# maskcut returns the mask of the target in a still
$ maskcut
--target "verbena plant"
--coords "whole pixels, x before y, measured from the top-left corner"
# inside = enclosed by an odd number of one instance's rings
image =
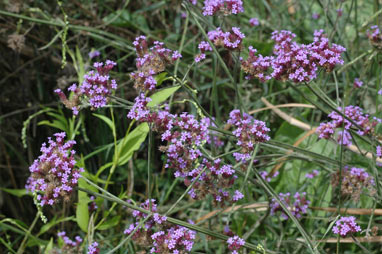
[[[34,202],[35,218],[30,226],[10,217],[0,221],[1,242],[5,251],[12,253],[267,253],[380,253],[379,221],[382,191],[379,171],[382,164],[382,151],[379,131],[380,119],[381,72],[379,55],[382,48],[382,34],[378,27],[380,6],[377,0],[374,4],[354,1],[296,1],[184,0],[138,4],[126,2],[121,9],[104,18],[104,26],[127,25],[136,35],[132,42],[100,28],[72,24],[65,3],[57,2],[63,20],[55,21],[34,8],[39,17],[0,10],[0,14],[39,24],[57,27],[56,35],[42,50],[47,49],[60,39],[63,68],[70,61],[76,72],[77,82],[51,91],[61,103],[57,108],[44,107],[26,120],[21,134],[24,146],[28,143],[28,126],[35,117],[48,116],[38,123],[59,130],[44,142],[29,169],[30,175],[23,189],[2,188],[6,192],[18,196],[29,195]],[[84,57],[82,49],[68,45],[70,31],[85,31],[97,40],[126,54],[118,57],[101,46]],[[151,31],[146,20],[139,17],[140,13],[155,13],[170,31]],[[18,50],[14,34],[9,45]],[[154,26],[158,20],[147,18]]]

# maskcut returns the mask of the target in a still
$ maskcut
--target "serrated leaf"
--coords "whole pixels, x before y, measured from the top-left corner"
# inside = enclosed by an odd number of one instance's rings
[[[124,137],[122,141],[118,144],[117,149],[117,151],[119,155],[118,161],[118,165],[123,165],[129,161],[135,151],[139,149],[140,145],[144,142],[149,131],[149,128],[147,123],[143,123],[139,125],[134,129],[134,130]],[[113,162],[115,159],[115,154],[114,157]]]
[[[115,127],[111,119],[103,115],[98,114],[94,113],[93,114],[93,115],[104,121],[110,128],[114,133],[114,129]]]
[[[152,107],[157,105],[165,101],[166,100],[181,87],[179,86],[173,86],[175,87],[171,87],[163,89],[150,96],[151,100],[147,105],[148,107]]]

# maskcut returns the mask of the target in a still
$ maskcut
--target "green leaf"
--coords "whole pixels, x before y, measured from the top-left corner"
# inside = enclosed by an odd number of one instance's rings
[[[166,100],[181,87],[179,86],[173,86],[175,87],[171,87],[163,89],[159,91],[151,96],[149,97],[153,100],[147,104],[148,107],[152,107],[157,105],[165,101]]]
[[[85,232],[89,231],[88,230],[89,215],[88,204],[90,201],[90,199],[85,192],[78,190],[78,201],[76,211],[76,219],[77,223],[81,229]],[[84,179],[80,178],[78,182],[79,187],[85,188],[89,187],[88,186]]]
[[[48,244],[45,249],[44,254],[50,254],[52,249],[53,249],[53,238],[50,238],[50,240]]]
[[[110,162],[108,163],[107,163],[100,167],[97,172],[95,177],[98,179],[100,174],[106,169],[112,166],[113,164],[114,163]]]
[[[110,128],[114,133],[114,131],[115,127],[111,119],[103,115],[98,114],[94,113],[93,114],[93,115],[104,121]]]
[[[139,125],[138,125],[134,130],[124,137],[122,141],[118,144],[117,148],[117,152],[119,155],[118,161],[118,165],[123,165],[129,161],[135,151],[139,149],[140,145],[144,142],[149,131],[149,128],[147,123],[143,123]],[[114,157],[113,162],[115,159],[115,154]]]
[[[55,128],[59,129],[63,131],[67,132],[67,126],[60,121],[56,120],[54,120],[51,122],[47,120],[43,120],[43,121],[38,122],[38,125],[45,125]]]
[[[157,82],[156,86],[159,86],[166,80],[167,72],[163,72],[158,74],[155,76],[155,79]]]
[[[43,46],[37,49],[39,50],[43,50],[49,48],[59,37],[60,39],[60,37],[64,31],[65,30],[60,30],[52,39],[49,43],[44,46]]]
[[[19,197],[23,197],[21,196],[27,195],[32,196],[32,193],[26,191],[26,189],[12,189],[4,188],[0,188],[2,190],[13,195]]]
[[[113,216],[111,219],[106,221],[100,225],[97,229],[100,230],[105,230],[111,228],[115,226],[119,223],[121,216]]]
[[[83,59],[80,51],[77,45],[76,48],[76,57],[78,64],[78,71],[77,69],[79,84],[82,84],[85,72]]]
[[[74,217],[72,216],[68,217],[63,217],[57,220],[55,216],[52,220],[51,218],[48,223],[43,225],[40,230],[38,234],[36,235],[38,236],[46,232],[51,228],[56,225],[62,222],[74,220]]]

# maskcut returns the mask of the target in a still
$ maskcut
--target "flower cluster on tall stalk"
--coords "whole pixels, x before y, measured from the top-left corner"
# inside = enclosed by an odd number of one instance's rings
[[[293,195],[293,199],[291,198],[291,194],[289,193],[280,193],[279,196],[280,200],[290,211],[296,218],[301,218],[303,214],[307,213],[308,206],[310,203],[310,201],[306,199],[306,193],[304,192],[300,194],[301,193],[297,192]],[[273,198],[271,203],[269,204],[270,208],[270,212],[272,216],[278,212],[280,212],[282,218],[287,220],[289,218],[288,216],[283,209],[276,199]]]
[[[338,143],[345,146],[348,146],[352,144],[352,137],[350,133],[351,128],[356,129],[356,126],[350,121],[337,112],[333,111],[328,115],[332,120],[325,123],[321,123],[316,132],[319,136],[319,138],[328,139],[332,137],[335,133],[336,129],[340,129],[337,139]],[[379,122],[377,118],[370,119],[369,114],[364,114],[362,109],[360,107],[351,105],[343,108],[343,114],[362,128],[357,130],[357,134],[363,136],[374,132],[374,128]],[[337,108],[339,112],[342,112],[342,107]]]
[[[154,213],[152,217],[146,220],[146,222],[142,225],[140,224],[142,220],[147,218],[148,215],[135,210],[132,213],[136,223],[131,224],[124,232],[124,234],[132,235],[132,239],[138,244],[146,247],[152,245],[150,253],[177,253],[182,254],[189,253],[193,246],[196,235],[196,232],[181,226],[175,225],[175,226],[166,222],[167,217],[159,215],[157,211],[156,199],[147,200],[139,206],[146,210],[148,210]]]
[[[116,63],[107,59],[105,63],[101,62],[95,62],[93,66],[95,70],[90,71],[84,75],[83,79],[84,79],[83,83],[79,87],[75,84],[71,85],[67,90],[72,93],[68,100],[68,98],[61,89],[56,89],[55,91],[59,96],[62,103],[68,108],[72,110],[74,115],[78,114],[81,108],[90,105],[92,110],[99,108],[105,107],[109,101],[109,97],[116,88],[117,90],[117,84],[114,79],[110,80],[110,76],[109,73],[114,66],[116,66]]]
[[[63,132],[54,134],[55,138],[55,141],[49,137],[48,144],[43,143],[41,149],[42,154],[37,158],[29,168],[31,175],[28,179],[25,188],[30,191],[37,194],[37,200],[41,206],[48,205],[52,205],[62,200],[67,201],[70,199],[70,195],[78,183],[78,179],[82,176],[80,175],[84,170],[81,168],[75,168],[76,161],[74,160],[75,150],[71,150],[72,147],[76,142],[72,140],[65,142],[63,138],[67,135]]]
[[[263,82],[273,79],[284,81],[290,81],[295,83],[308,82],[316,78],[319,67],[327,71],[325,72],[330,72],[334,69],[336,65],[342,65],[344,62],[341,55],[346,49],[339,45],[332,43],[330,46],[329,41],[323,30],[315,31],[314,34],[313,42],[309,44],[300,44],[292,40],[297,36],[290,31],[284,30],[272,32],[272,40],[274,41],[273,56],[263,56],[260,54],[257,55],[257,50],[250,46],[249,49],[249,57],[245,60],[241,59],[241,67],[244,72],[248,74],[246,79],[251,79],[256,78]]]
[[[228,50],[242,50],[242,41],[246,36],[241,32],[239,27],[232,27],[230,32],[223,32],[219,26],[216,30],[209,31],[207,35],[209,40],[217,47],[222,47]],[[199,62],[206,58],[206,52],[214,50],[207,41],[201,41],[198,46],[200,53],[195,56],[195,62]]]
[[[332,179],[331,182],[334,188],[340,185],[342,197],[350,197],[354,202],[358,202],[362,193],[366,190],[368,191],[370,195],[374,195],[376,193],[375,186],[375,182],[373,177],[368,173],[364,169],[360,168],[345,166],[341,172],[339,171],[332,175]]]
[[[360,226],[356,224],[355,218],[354,216],[350,216],[348,217],[342,217],[338,220],[337,220],[335,225],[332,230],[334,234],[337,234],[341,236],[341,237],[345,237],[347,236],[358,232],[362,230],[361,229]]]

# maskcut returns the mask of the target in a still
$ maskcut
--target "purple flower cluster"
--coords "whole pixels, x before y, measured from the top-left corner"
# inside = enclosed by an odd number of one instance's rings
[[[153,231],[153,227],[157,224],[161,224],[168,219],[167,218],[156,213],[157,211],[157,205],[155,204],[156,200],[151,198],[151,209],[150,208],[150,201],[147,200],[139,206],[144,209],[155,213],[153,217],[146,221],[143,226],[143,230],[139,225],[139,221],[147,217],[148,215],[139,211],[135,210],[132,213],[133,217],[134,217],[136,222],[130,225],[124,232],[124,234],[131,234],[137,227],[137,231],[132,235],[132,239],[139,244],[143,245],[147,244],[151,244],[151,239],[150,237]]]
[[[268,182],[270,182],[272,179],[273,178],[277,177],[279,175],[279,171],[276,171],[276,172],[272,174],[271,172],[264,171],[260,171],[262,172],[259,172],[260,176],[265,180]]]
[[[157,82],[153,76],[165,70],[166,65],[172,64],[178,59],[182,57],[178,51],[173,51],[164,47],[164,43],[157,41],[154,42],[154,46],[148,49],[148,43],[145,36],[138,36],[133,43],[135,47],[137,56],[136,63],[137,70],[129,75],[135,80],[135,87],[140,90],[145,91],[154,90],[156,86]]]
[[[153,242],[154,247],[151,249],[150,253],[174,253],[178,254],[185,253],[190,253],[193,246],[196,235],[196,232],[181,226],[176,225],[168,229],[159,231],[151,235]]]
[[[196,232],[180,226],[171,226],[166,223],[167,218],[156,213],[157,211],[157,206],[155,203],[155,199],[151,199],[151,210],[150,207],[150,201],[147,200],[139,206],[145,210],[149,210],[154,213],[152,218],[148,219],[142,229],[139,226],[139,221],[147,217],[148,215],[139,211],[134,210],[132,214],[136,222],[130,225],[124,232],[124,234],[131,234],[136,229],[138,230],[133,234],[132,239],[141,245],[147,246],[148,245],[154,245],[150,253],[189,253],[192,248],[196,234]],[[158,229],[154,234],[154,227]]]
[[[63,104],[68,108],[72,110],[74,115],[78,115],[80,103],[83,101],[87,101],[93,109],[100,108],[106,106],[108,100],[108,96],[117,88],[117,84],[115,80],[110,80],[109,71],[117,64],[109,59],[105,63],[99,62],[94,63],[93,67],[97,70],[95,71],[90,71],[84,75],[84,80],[82,84],[78,87],[74,84],[68,88],[68,91],[73,92],[73,95],[69,100],[61,89],[56,89],[55,91],[59,96]]]
[[[83,240],[82,239],[80,236],[76,236],[75,239],[75,241],[72,240],[67,236],[65,231],[61,231],[63,232],[58,232],[57,235],[59,237],[63,240],[65,245],[73,247],[76,247],[80,245]]]
[[[241,12],[244,12],[243,3],[241,0],[206,0],[204,1],[203,14],[205,16],[211,16],[218,12],[222,12],[226,15],[233,14],[237,14]]]
[[[308,82],[315,78],[319,67],[323,68],[328,72],[332,71],[338,63],[342,65],[344,61],[341,57],[341,53],[347,50],[343,47],[336,44],[329,45],[329,40],[324,34],[323,30],[315,31],[313,42],[307,45],[303,44],[298,44],[292,40],[297,36],[289,31],[283,30],[272,32],[272,39],[275,43],[273,50],[274,56],[268,56],[256,55],[257,50],[249,46],[249,57],[245,60],[241,59],[241,65],[244,72],[248,74],[247,79],[256,78],[263,82],[273,78],[277,80],[284,81],[288,80],[296,83],[303,82]]]
[[[310,203],[310,201],[306,199],[306,193],[304,192],[301,194],[297,191],[293,197],[294,201],[292,204],[292,200],[289,193],[283,194],[285,193],[280,193],[279,196],[280,200],[287,206],[292,214],[297,218],[301,218],[302,214],[306,214],[307,212],[308,206]],[[280,205],[276,200],[277,199],[272,199],[272,202],[269,204],[271,209],[270,214],[271,212],[271,215],[277,214],[275,213],[279,211],[281,212],[281,217],[285,219],[288,219],[288,215],[284,212],[282,207]]]
[[[211,42],[216,46],[219,47],[223,47],[229,50],[241,50],[242,46],[242,41],[244,37],[245,39],[245,35],[241,32],[239,27],[232,27],[231,31],[229,32],[223,32],[220,27],[215,30],[211,31],[208,32],[208,37]],[[212,48],[207,41],[203,41],[199,43],[198,48],[199,48],[201,53],[196,56],[195,59],[196,62],[200,62],[202,60],[206,58],[205,52],[210,51],[212,51]]]
[[[380,158],[382,158],[382,147],[381,146],[377,146],[376,149],[376,156]]]
[[[244,196],[240,191],[236,190],[233,192],[229,192],[234,183],[237,177],[235,174],[235,171],[231,165],[222,163],[221,159],[217,159],[210,163],[207,159],[203,159],[199,166],[188,173],[187,177],[185,179],[185,184],[188,185],[195,181],[197,177],[205,167],[206,169],[195,183],[189,193],[192,198],[203,200],[208,193],[214,197],[214,204],[217,206],[222,206],[226,203],[232,204],[230,203],[236,202],[244,197]]]
[[[238,139],[236,144],[241,147],[241,151],[233,154],[236,160],[244,163],[245,162],[250,159],[250,153],[254,150],[254,146],[256,143],[265,142],[269,140],[270,138],[267,134],[270,130],[263,121],[257,120],[252,117],[246,113],[242,113],[237,109],[230,112],[230,117],[226,123],[235,127],[233,133]]]
[[[305,177],[309,179],[313,179],[315,177],[319,174],[319,171],[317,170],[313,170],[312,172],[305,174]]]
[[[371,196],[375,193],[374,187],[375,183],[374,178],[370,175],[363,169],[354,167],[350,168],[346,165],[341,172],[337,171],[332,177],[332,185],[335,187],[341,183],[341,192],[343,196],[350,196],[356,203],[359,199],[361,194],[365,188],[369,190]]]
[[[261,25],[260,24],[259,20],[256,18],[252,18],[249,20],[249,24],[254,27],[257,26]]]
[[[347,217],[342,217],[338,220],[337,220],[335,225],[332,230],[334,234],[338,234],[342,237],[346,237],[347,235],[355,233],[361,231],[361,228],[357,224],[355,221],[355,217],[354,216],[351,216]]]
[[[97,242],[93,242],[92,244],[88,246],[88,250],[87,254],[98,254],[100,253],[100,249],[98,248],[98,244]]]
[[[354,88],[358,88],[362,87],[363,83],[362,81],[357,78],[355,78],[353,84]]]
[[[378,49],[382,49],[382,35],[381,31],[377,25],[373,25],[375,26],[371,26],[371,28],[367,31],[367,35],[372,46],[376,47]]]
[[[95,50],[90,52],[89,51],[89,55],[88,53],[90,59],[92,59],[96,57],[100,56],[101,53],[99,52],[101,51]]]
[[[89,211],[92,212],[98,209],[98,207],[95,201],[95,197],[93,196],[91,196],[90,199],[91,201],[89,205],[88,206]]]
[[[50,137],[48,141],[49,146],[47,147],[46,143],[43,143],[41,149],[42,154],[33,163],[29,168],[31,175],[28,179],[26,185],[26,189],[37,194],[37,199],[43,207],[45,204],[52,205],[61,199],[68,200],[73,189],[77,185],[78,180],[81,176],[80,173],[84,171],[82,168],[78,169],[74,168],[76,162],[74,159],[75,150],[70,150],[76,142],[72,140],[65,143],[64,140],[66,134],[63,132],[54,134],[56,140],[54,142]]]
[[[352,144],[352,139],[349,131],[353,126],[353,124],[335,111],[333,111],[328,115],[332,120],[326,123],[321,123],[319,127],[316,130],[316,132],[319,136],[319,138],[330,139],[334,133],[336,129],[344,127],[344,131],[339,131],[337,140],[341,145],[348,146]],[[374,128],[379,121],[375,121],[369,120],[369,115],[363,113],[361,107],[351,105],[344,108],[344,115],[352,120],[359,125],[362,129],[357,131],[358,134],[362,136],[373,132]],[[343,111],[339,106],[338,111]]]
[[[232,250],[231,254],[238,254],[241,247],[245,245],[245,241],[241,238],[239,236],[235,235],[235,236],[228,238],[227,242],[229,251],[230,250],[231,252]]]
[[[337,12],[337,16],[340,17],[343,15],[343,9],[337,9],[336,12]]]
[[[148,115],[149,115],[150,111],[147,106],[147,105],[151,100],[151,98],[147,97],[146,97],[144,93],[140,93],[135,99],[135,103],[134,104],[130,110],[127,116],[128,118],[137,120],[137,121],[145,119]]]
[[[320,14],[317,13],[313,13],[312,16],[313,19],[316,20],[320,18]]]
[[[198,120],[192,115],[187,113],[183,113],[179,115],[169,113],[167,109],[163,110],[151,110],[146,106],[150,99],[145,97],[143,93],[136,98],[136,102],[127,116],[138,121],[151,123],[153,130],[161,133],[161,139],[168,144],[160,147],[160,150],[166,154],[167,158],[166,168],[175,169],[174,176],[178,178],[182,178],[187,186],[196,181],[192,188],[188,194],[195,199],[202,199],[208,194],[213,195],[215,204],[222,206],[228,203],[236,202],[244,196],[239,191],[233,192],[228,191],[234,183],[236,178],[235,171],[231,165],[223,164],[220,158],[212,162],[203,157],[200,147],[207,143],[216,143],[221,145],[222,142],[217,139],[208,129],[211,125],[210,119],[204,118]],[[196,182],[197,176],[204,170],[204,171]],[[252,130],[253,134],[257,131]],[[244,127],[249,129],[249,126]]]

